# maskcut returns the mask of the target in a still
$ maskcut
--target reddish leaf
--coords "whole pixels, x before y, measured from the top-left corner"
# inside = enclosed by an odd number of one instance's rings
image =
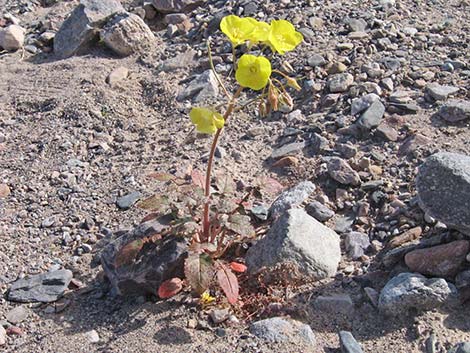
[[[195,169],[191,173],[191,177],[192,183],[199,187],[203,189],[205,189],[205,176],[199,171]]]
[[[169,298],[175,295],[181,291],[182,289],[182,279],[176,277],[162,282],[158,290],[158,296],[163,299]]]
[[[239,293],[239,287],[237,278],[233,272],[225,265],[219,262],[219,267],[216,274],[218,282],[220,286],[224,292],[230,304],[234,304],[237,302]]]
[[[235,192],[236,188],[236,184],[232,178],[228,173],[220,173],[218,174],[217,174],[215,179],[215,183],[220,194],[230,194]]]
[[[243,264],[236,262],[231,262],[230,264],[230,268],[235,272],[239,273],[243,273],[246,272],[247,268],[247,266]]]
[[[213,278],[214,272],[213,263],[212,259],[208,254],[204,253],[194,252],[190,252],[185,262],[185,266],[184,270],[186,278],[194,291],[199,294],[201,294],[207,290]]]
[[[258,185],[263,193],[266,193],[270,195],[274,196],[281,192],[284,188],[278,181],[272,178],[268,177],[265,177],[258,179]]]
[[[166,173],[162,173],[154,172],[156,173],[151,173],[147,175],[147,177],[158,180],[158,181],[165,182],[172,180],[175,178],[173,175]]]
[[[115,260],[115,267],[118,268],[124,265],[130,264],[136,257],[142,248],[145,243],[143,239],[137,239],[122,247],[117,254]]]

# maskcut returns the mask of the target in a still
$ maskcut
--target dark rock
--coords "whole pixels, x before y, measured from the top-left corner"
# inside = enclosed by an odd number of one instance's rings
[[[470,198],[467,196],[470,195],[470,157],[462,154],[444,152],[440,152],[428,157],[424,163],[420,166],[416,182],[418,200],[421,207],[426,213],[450,227],[458,230],[466,234],[470,235]]]
[[[287,144],[279,148],[275,149],[272,153],[270,157],[272,159],[279,159],[286,156],[290,156],[295,155],[300,152],[306,147],[308,146],[308,142],[292,142],[294,143]]]
[[[344,160],[338,157],[332,157],[328,159],[327,165],[327,169],[329,174],[333,179],[342,184],[349,185],[354,185],[356,186],[360,184],[360,178],[357,172],[351,168],[349,164]]]
[[[383,104],[382,104],[380,100],[375,100],[360,117],[357,123],[361,130],[366,131],[370,130],[377,127],[381,122],[385,112],[385,108]]]
[[[311,217],[302,209],[290,209],[283,216],[273,223],[267,235],[248,250],[246,257],[246,262],[251,273],[255,272],[264,267],[270,267],[287,262],[294,263],[302,274],[311,278],[325,278],[335,275],[341,256],[339,241],[339,236],[332,230],[326,227]]]
[[[53,271],[20,279],[13,283],[7,295],[8,300],[12,301],[28,303],[35,302],[53,302],[59,299],[63,295],[69,284],[73,276],[72,272],[68,270],[56,270]]]
[[[455,122],[463,120],[470,119],[470,101],[460,100],[450,100],[442,105],[438,113],[440,117],[449,122]]]
[[[98,39],[98,31],[107,21],[111,17],[116,13],[125,12],[119,0],[81,0],[80,4],[76,7],[69,17],[65,20],[54,38],[54,52],[61,58],[65,58],[77,54],[82,54],[87,50],[93,41]]]
[[[363,351],[361,345],[356,341],[351,332],[345,331],[340,331],[339,334],[340,344],[342,353],[363,353]]]
[[[463,342],[459,343],[449,350],[448,353],[470,353],[470,342]]]
[[[321,203],[317,201],[312,202],[306,206],[306,210],[308,214],[316,219],[321,222],[325,222],[330,219],[335,215],[335,212],[326,206]]]
[[[297,207],[303,202],[315,191],[316,187],[312,182],[308,181],[304,181],[291,188],[281,193],[273,203],[270,208],[270,212],[271,216],[275,219],[279,217],[285,213],[289,209]]]
[[[182,277],[183,273],[184,261],[187,255],[187,243],[185,239],[173,236],[166,237],[159,241],[146,243],[134,259],[120,263],[123,260],[118,256],[121,249],[126,245],[132,242],[138,240],[161,233],[167,227],[156,221],[150,221],[141,224],[132,230],[123,234],[109,244],[104,247],[101,253],[101,262],[106,275],[116,293],[120,295],[140,295],[153,294],[163,281],[175,277]]]
[[[358,232],[350,232],[345,235],[344,241],[346,250],[349,256],[354,260],[358,259],[364,255],[365,251],[370,245],[369,237],[365,234]]]
[[[205,0],[153,0],[153,5],[159,12],[164,13],[173,13],[188,12],[193,10],[205,3]]]

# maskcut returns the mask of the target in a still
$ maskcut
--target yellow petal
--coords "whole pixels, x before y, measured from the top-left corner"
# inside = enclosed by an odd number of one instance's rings
[[[243,54],[239,61],[235,75],[236,79],[241,86],[250,88],[254,90],[259,90],[265,87],[267,84],[271,75],[271,65],[270,61],[266,58],[261,56],[259,57],[253,55],[247,54]]]
[[[254,28],[252,32],[251,32],[249,36],[249,40],[253,43],[266,42],[268,39],[269,34],[270,30],[270,26],[267,22],[257,21],[257,20],[253,18],[249,18],[252,22],[254,26]]]
[[[273,20],[270,24],[271,29],[268,38],[268,42],[272,50],[282,55],[289,51],[293,50],[296,46],[302,42],[303,38],[302,34],[296,31],[293,25],[289,22],[285,20]]]
[[[251,33],[255,28],[255,24],[251,18],[241,18],[235,15],[230,15],[225,17],[221,20],[220,27],[221,31],[228,37],[234,47],[244,43],[244,42],[248,41]]]
[[[223,116],[219,113],[208,108],[196,107],[197,108],[192,108],[189,114],[191,119],[192,123],[196,125],[197,131],[201,133],[213,134],[218,130],[216,129],[221,129],[224,125],[224,120]]]

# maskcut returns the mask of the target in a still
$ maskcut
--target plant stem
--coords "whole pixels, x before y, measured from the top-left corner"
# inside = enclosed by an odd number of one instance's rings
[[[203,239],[201,239],[202,242],[207,241],[210,235],[209,233],[210,229],[209,208],[209,204],[210,188],[212,168],[215,152],[218,142],[220,136],[223,128],[219,128],[215,134],[213,139],[209,156],[207,168],[206,172],[205,189],[205,199],[203,215]],[[243,87],[239,87],[231,99],[227,107],[227,109],[223,117],[226,122],[233,111],[235,104],[236,100],[239,96],[243,89]]]

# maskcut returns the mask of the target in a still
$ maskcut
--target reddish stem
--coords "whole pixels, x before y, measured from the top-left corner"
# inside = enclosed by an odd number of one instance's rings
[[[205,186],[205,195],[206,199],[204,204],[203,219],[203,239],[200,240],[203,242],[209,240],[210,224],[209,213],[209,209],[210,199],[209,201],[212,168],[215,152],[218,142],[220,136],[223,128],[217,129],[217,131],[212,142],[206,173]],[[233,111],[235,104],[236,99],[238,98],[240,94],[244,87],[239,87],[231,99],[226,111],[223,117],[226,122]]]

